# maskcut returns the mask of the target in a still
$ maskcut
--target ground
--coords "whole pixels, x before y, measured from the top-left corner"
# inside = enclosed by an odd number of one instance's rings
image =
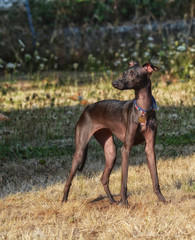
[[[131,153],[129,161],[128,198],[130,206],[126,208],[116,204],[110,205],[101,184],[100,179],[105,163],[103,152],[93,137],[90,142],[87,161],[83,172],[77,174],[72,184],[68,202],[61,205],[64,183],[68,175],[74,150],[74,127],[85,105],[98,100],[113,98],[124,100],[133,99],[133,91],[118,91],[112,88],[111,83],[112,77],[105,75],[97,81],[93,80],[92,84],[82,85],[61,85],[57,80],[47,79],[40,81],[18,81],[12,84],[6,96],[3,96],[1,105],[2,113],[6,114],[12,120],[0,123],[0,216],[0,239],[113,239],[194,239],[195,227],[195,165],[194,142],[194,81],[177,82],[167,85],[158,81],[153,80],[153,94],[157,102],[158,133],[156,144],[156,151],[160,185],[163,194],[167,200],[167,204],[159,203],[153,191],[144,151],[144,145],[134,147]],[[118,153],[116,163],[110,178],[110,187],[115,199],[119,201],[121,171],[120,167],[121,159],[120,149],[121,143],[116,139]]]

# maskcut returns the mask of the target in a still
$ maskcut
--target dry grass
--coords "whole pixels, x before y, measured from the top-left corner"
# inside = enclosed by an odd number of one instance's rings
[[[74,180],[71,189],[68,203],[61,205],[63,186],[69,170],[74,149],[74,128],[77,120],[85,104],[106,98],[129,99],[133,98],[133,91],[116,91],[111,87],[110,78],[106,76],[89,86],[60,86],[55,81],[45,80],[38,82],[19,82],[14,84],[2,103],[1,108],[12,120],[7,123],[0,123],[0,239],[109,239],[195,239],[195,159],[193,138],[194,134],[194,93],[195,85],[193,81],[182,83],[176,83],[166,86],[160,83],[158,87],[154,87],[153,92],[159,107],[157,113],[159,125],[156,148],[160,183],[162,191],[169,203],[165,204],[159,203],[152,191],[151,179],[147,168],[143,145],[133,148],[130,159],[128,187],[130,207],[124,208],[118,205],[110,205],[99,180],[104,167],[104,157],[101,149],[94,139],[90,142],[88,158],[83,173],[77,175]],[[120,162],[121,157],[118,153],[116,164],[110,179],[110,188],[116,199],[119,200],[120,184]],[[118,149],[121,144],[117,142]]]
[[[152,192],[151,182],[146,165],[129,167],[129,178],[128,185],[130,190],[128,199],[130,203],[130,207],[126,208],[116,205],[111,206],[106,198],[99,180],[100,175],[89,178],[82,176],[77,176],[73,182],[70,194],[69,202],[61,206],[61,202],[63,186],[61,183],[50,186],[42,190],[25,193],[12,194],[0,200],[0,238],[3,239],[104,239],[194,239],[195,227],[195,205],[194,184],[190,180],[194,177],[195,167],[195,154],[185,158],[179,157],[175,159],[159,160],[158,165],[160,180],[163,192],[169,202],[168,204],[164,204],[157,202],[156,197]],[[112,175],[110,184],[113,194],[118,194],[120,187],[120,170],[115,170]],[[120,197],[115,196],[116,200]]]

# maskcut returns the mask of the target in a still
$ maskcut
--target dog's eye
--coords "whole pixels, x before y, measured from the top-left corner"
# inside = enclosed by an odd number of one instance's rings
[[[135,74],[132,70],[130,73],[131,76],[135,76]]]

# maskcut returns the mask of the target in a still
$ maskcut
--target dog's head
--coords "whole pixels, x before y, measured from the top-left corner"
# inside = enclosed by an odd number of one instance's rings
[[[150,77],[153,71],[158,71],[158,68],[152,64],[150,63],[146,63],[141,66],[140,66],[138,62],[132,60],[128,63],[129,67],[126,71],[124,71],[121,77],[112,82],[113,87],[114,87],[120,90],[130,89],[134,89],[137,90],[142,88],[146,86],[150,80]]]

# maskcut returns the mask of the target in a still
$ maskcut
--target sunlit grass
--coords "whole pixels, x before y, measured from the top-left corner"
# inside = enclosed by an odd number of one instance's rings
[[[195,194],[195,184],[190,180],[194,177],[195,165],[195,154],[187,157],[179,157],[174,160],[170,158],[166,161],[158,160],[159,176],[163,193],[169,202],[168,204],[164,204],[156,202],[156,196],[153,194],[148,170],[145,164],[141,166],[133,166],[129,167],[128,194],[130,195],[128,198],[130,205],[128,209],[117,205],[109,206],[108,199],[104,198],[105,194],[99,180],[101,175],[97,173],[90,177],[80,175],[75,178],[73,182],[68,203],[61,205],[61,201],[63,185],[58,183],[41,190],[24,193],[11,194],[5,198],[0,200],[1,215],[0,216],[0,235],[2,239],[16,239],[20,238],[25,239],[130,239],[139,238],[144,239],[148,238],[163,239],[193,239],[195,228],[194,208]],[[120,187],[120,170],[114,170],[111,176],[110,183],[111,189],[117,201]],[[90,202],[99,197],[103,200]]]

